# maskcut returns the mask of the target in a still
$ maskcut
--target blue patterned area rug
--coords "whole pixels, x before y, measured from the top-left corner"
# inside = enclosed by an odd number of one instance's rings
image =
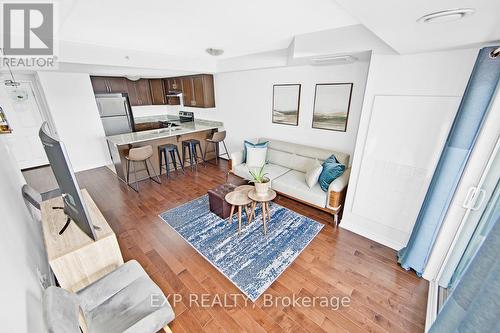
[[[161,214],[160,217],[176,231],[192,246],[214,266],[240,289],[253,303],[279,276],[296,258],[323,228],[322,224],[294,212],[275,203],[270,202],[271,217],[266,237],[263,232],[262,219],[260,204],[256,212],[256,217],[251,224],[247,225],[245,216],[242,221],[241,236],[237,232],[238,225],[236,213],[232,224],[209,211],[208,194]]]

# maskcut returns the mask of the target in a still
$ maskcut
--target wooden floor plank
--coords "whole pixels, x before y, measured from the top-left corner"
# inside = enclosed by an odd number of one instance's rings
[[[422,332],[425,319],[427,282],[404,270],[397,264],[395,251],[351,232],[333,226],[331,215],[279,195],[275,202],[324,224],[322,231],[266,292],[274,298],[296,295],[302,297],[351,297],[350,306],[336,310],[324,307],[266,306],[262,296],[253,304],[224,276],[189,245],[169,226],[158,217],[160,213],[206,194],[207,190],[226,181],[227,163],[222,161],[216,166],[212,164],[169,178],[162,176],[162,184],[146,181],[141,182],[139,194],[132,190],[122,182],[107,168],[98,168],[78,173],[77,177],[81,186],[87,189],[115,232],[125,260],[137,259],[169,298],[177,293],[182,296],[182,301],[172,305],[177,316],[171,326],[173,332],[370,332],[378,333],[393,332]],[[207,309],[191,304],[188,297],[193,294],[207,293],[211,295],[237,294],[241,296],[234,304],[216,305]]]

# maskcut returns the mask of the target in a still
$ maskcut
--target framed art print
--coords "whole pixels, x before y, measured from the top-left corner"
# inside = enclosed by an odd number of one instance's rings
[[[316,84],[312,128],[346,132],[347,124],[349,112],[352,93],[353,83],[331,83],[327,84]]]
[[[301,84],[277,84],[273,86],[273,96],[272,119],[273,123],[297,126],[299,114],[300,100]]]

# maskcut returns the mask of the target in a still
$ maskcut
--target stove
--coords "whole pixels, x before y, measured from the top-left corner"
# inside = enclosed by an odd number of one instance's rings
[[[186,122],[193,122],[194,120],[194,112],[180,111],[179,112],[179,119],[181,123]]]

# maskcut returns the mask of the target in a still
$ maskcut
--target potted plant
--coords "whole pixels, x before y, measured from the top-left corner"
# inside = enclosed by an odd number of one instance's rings
[[[256,170],[253,171],[249,169],[249,172],[253,179],[250,182],[254,183],[255,189],[257,195],[264,195],[268,193],[270,185],[270,180],[267,176],[266,178],[267,173],[264,173],[264,164],[260,169]]]

